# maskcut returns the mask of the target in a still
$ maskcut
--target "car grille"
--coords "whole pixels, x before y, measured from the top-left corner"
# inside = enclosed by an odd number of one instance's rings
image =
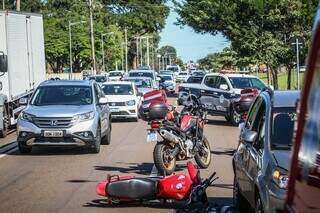
[[[35,125],[41,128],[67,128],[71,126],[72,122],[72,118],[68,117],[64,118],[51,118],[41,117],[37,117],[33,119]]]
[[[109,106],[125,106],[126,105],[125,102],[109,102],[109,104],[108,102]]]

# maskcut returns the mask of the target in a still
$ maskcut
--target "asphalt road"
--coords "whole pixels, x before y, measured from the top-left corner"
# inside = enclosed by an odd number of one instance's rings
[[[103,145],[99,154],[87,154],[85,150],[60,148],[48,149],[34,149],[30,155],[21,155],[15,148],[7,154],[0,155],[0,212],[117,212],[175,212],[173,205],[163,206],[157,203],[147,203],[139,205],[126,205],[115,207],[107,205],[104,199],[95,194],[95,187],[98,181],[103,180],[107,174],[130,174],[138,176],[150,176],[153,166],[152,154],[154,145],[146,142],[146,132],[147,124],[142,121],[137,122],[114,122],[113,125],[111,145]],[[230,204],[232,200],[232,192],[233,174],[231,162],[233,151],[237,147],[238,128],[229,126],[222,117],[210,117],[211,121],[206,126],[205,133],[210,142],[212,151],[212,160],[210,168],[201,171],[201,176],[206,177],[215,170],[220,178],[215,185],[207,190],[210,201],[219,204]],[[6,138],[6,142],[15,141],[15,134],[13,133]],[[185,172],[182,163],[181,172]]]

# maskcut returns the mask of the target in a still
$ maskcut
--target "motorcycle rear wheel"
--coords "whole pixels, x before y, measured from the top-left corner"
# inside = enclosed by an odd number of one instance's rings
[[[205,169],[209,167],[211,160],[211,151],[209,141],[205,138],[207,137],[203,137],[203,143],[201,148],[205,149],[204,151],[206,152],[206,156],[202,156],[200,152],[196,153],[194,157],[197,164],[201,169]]]
[[[170,162],[168,159],[168,155],[172,152],[172,148],[168,145],[164,143],[157,143],[154,149],[153,155],[154,159],[154,163],[157,169],[160,174],[166,176],[166,175],[170,175],[175,171],[176,165],[176,158],[173,158]]]

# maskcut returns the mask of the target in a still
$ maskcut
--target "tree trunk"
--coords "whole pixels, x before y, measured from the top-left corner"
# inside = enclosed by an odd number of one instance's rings
[[[274,90],[277,90],[278,88],[278,69],[272,66],[271,67],[272,80],[273,82]]]
[[[287,81],[287,90],[291,90],[291,77],[292,71],[291,66],[286,66],[287,72],[288,72]]]

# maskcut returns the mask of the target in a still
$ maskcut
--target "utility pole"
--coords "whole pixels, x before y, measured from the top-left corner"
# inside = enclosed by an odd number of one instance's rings
[[[139,40],[138,42],[139,37],[136,37],[136,67],[139,67]]]
[[[20,11],[20,0],[16,0],[16,10],[19,11]],[[3,1],[4,3],[4,0]]]
[[[150,66],[150,57],[149,44],[149,36],[146,37],[147,49],[147,65]]]
[[[127,36],[127,28],[125,28],[125,64],[126,68],[125,69],[127,73],[128,71],[128,47],[127,43],[128,45]]]
[[[5,0],[3,0],[2,3],[2,9],[5,10]]]
[[[93,1],[95,0],[89,0],[89,4],[90,20],[90,32],[91,42],[91,46],[92,62],[93,74],[96,74],[96,66],[95,53],[95,49],[94,34],[93,17]]]
[[[141,41],[143,41],[141,37],[139,37],[140,49],[140,64],[142,67],[143,63],[143,42]]]
[[[102,56],[102,69],[105,73],[105,59],[104,56],[105,58],[104,45],[104,39],[103,39],[106,34],[107,36],[107,33],[101,33],[101,42]]]
[[[299,58],[300,46],[304,44],[300,41],[299,40],[298,36],[297,38],[296,36],[295,40],[296,41],[290,44],[295,46],[296,56],[296,63],[297,79],[297,88],[299,91],[300,87],[300,72],[299,74],[300,70],[300,60]]]
[[[121,53],[122,53],[121,57],[121,61],[122,65],[121,66],[122,70],[126,70],[124,68],[124,47],[123,49],[124,43],[121,43]]]

